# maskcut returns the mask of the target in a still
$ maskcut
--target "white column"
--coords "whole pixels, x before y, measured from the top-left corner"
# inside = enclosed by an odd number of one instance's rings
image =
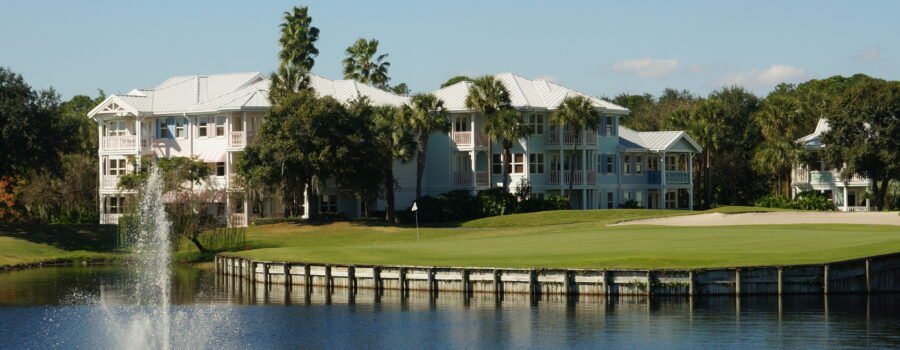
[[[244,136],[243,137],[243,145],[247,145],[249,137],[248,118],[247,112],[242,112],[242,124]]]
[[[136,144],[135,148],[138,155],[137,157],[139,165],[139,162],[141,151],[141,140],[142,142],[141,133],[142,124],[140,119],[136,116],[134,121],[135,125],[134,129],[135,133],[134,138],[135,136]]]
[[[692,161],[693,157],[693,153],[688,153],[689,177],[689,184],[692,185],[694,184],[693,179]]]
[[[474,149],[471,151],[469,151],[469,154],[471,162],[470,166],[472,174],[473,180],[473,192],[475,192],[475,190],[474,190],[477,186],[477,172],[476,163],[477,153]]]
[[[844,183],[843,192],[843,203],[844,211],[848,211],[848,188],[846,183]]]
[[[232,206],[231,199],[226,189],[225,195],[226,193],[226,200],[225,213],[224,213],[227,225],[232,227],[236,226],[234,222],[232,220]]]

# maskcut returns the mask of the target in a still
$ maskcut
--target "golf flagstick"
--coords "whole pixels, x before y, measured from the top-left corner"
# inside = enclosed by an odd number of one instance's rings
[[[417,244],[419,241],[419,232],[417,212],[417,204],[415,201],[411,209],[414,213],[415,212],[416,229],[417,237]]]

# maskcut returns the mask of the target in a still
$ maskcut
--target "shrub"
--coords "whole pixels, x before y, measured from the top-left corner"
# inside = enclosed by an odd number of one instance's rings
[[[808,191],[798,194],[797,196],[792,202],[792,209],[809,210],[817,210],[821,211],[834,210],[835,208],[834,204],[824,195],[818,192],[812,191]]]
[[[834,204],[824,195],[815,191],[805,191],[797,195],[793,200],[786,197],[769,195],[758,198],[754,203],[754,206],[761,207],[789,209],[804,210],[811,210],[826,211],[835,209]]]
[[[640,209],[642,208],[640,204],[635,200],[631,199],[629,199],[629,200],[619,205],[619,208],[624,209]]]
[[[515,213],[518,201],[514,195],[506,191],[502,188],[497,187],[486,190],[480,191],[478,195],[481,203],[481,212],[483,216],[495,216]]]
[[[523,213],[543,211],[554,210],[565,210],[571,208],[570,202],[568,198],[560,195],[552,194],[546,194],[543,199],[535,198],[529,198],[523,201],[519,202],[519,208],[518,212]]]
[[[280,223],[305,223],[307,220],[301,217],[264,217],[262,218],[256,218],[252,220],[251,225],[256,226],[262,225],[266,225]]]

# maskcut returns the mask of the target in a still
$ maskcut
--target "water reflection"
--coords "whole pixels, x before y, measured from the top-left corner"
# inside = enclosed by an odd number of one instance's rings
[[[528,295],[506,295],[499,299],[492,294],[441,293],[433,297],[428,292],[412,292],[402,296],[399,291],[386,291],[335,289],[273,286],[253,288],[240,278],[221,276],[181,266],[173,271],[172,301],[179,312],[193,314],[211,306],[233,308],[237,324],[232,337],[214,340],[217,348],[364,348],[368,347],[415,348],[602,348],[754,348],[767,347],[790,348],[897,348],[900,344],[900,296],[892,294],[876,295],[815,295],[720,297],[619,297],[585,296],[574,298],[546,295],[537,300]],[[28,270],[0,274],[0,348],[45,347],[44,341],[55,340],[54,344],[79,345],[71,330],[83,329],[84,306],[71,296],[73,291],[100,296],[115,303],[129,303],[128,299],[116,285],[129,274],[123,269],[112,267],[78,267]],[[49,313],[58,321],[52,330],[43,326]]]

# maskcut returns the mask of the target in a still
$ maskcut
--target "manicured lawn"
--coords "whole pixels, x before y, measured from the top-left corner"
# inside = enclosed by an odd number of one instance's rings
[[[0,225],[0,267],[24,264],[60,261],[107,259],[118,257],[114,252],[116,241],[116,227],[111,225]]]
[[[236,254],[264,260],[305,262],[376,264],[398,264],[440,266],[549,267],[616,268],[686,268],[799,264],[827,262],[900,251],[900,227],[871,225],[785,225],[702,227],[670,227],[641,225],[608,227],[604,225],[626,219],[681,215],[689,213],[657,210],[616,210],[612,211],[565,211],[515,215],[471,221],[452,228],[421,227],[421,240],[417,244],[415,228],[342,222],[324,225],[275,224],[248,228],[247,242],[252,249]],[[734,207],[730,212],[746,211]]]

